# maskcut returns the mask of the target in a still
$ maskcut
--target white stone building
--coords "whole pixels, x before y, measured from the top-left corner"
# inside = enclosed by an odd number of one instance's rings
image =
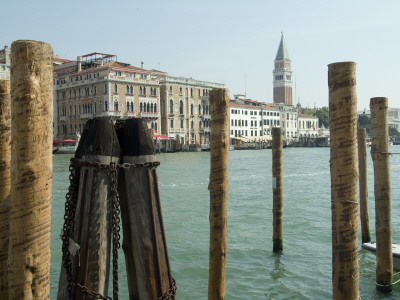
[[[4,49],[0,50],[0,80],[10,80],[10,66],[11,62],[10,57],[10,50],[7,45],[6,47],[5,45]]]
[[[319,135],[318,121],[318,117],[305,114],[298,114],[298,136],[300,139],[303,138],[317,138]]]
[[[223,88],[225,84],[196,80],[192,78],[167,76],[159,76],[161,107],[161,133],[166,136],[177,139],[180,144],[189,147],[198,147],[201,145],[209,145],[211,120],[209,96],[210,92],[213,88]]]
[[[246,142],[257,141],[267,141],[272,139],[272,133],[271,131],[272,127],[280,127],[280,112],[274,105],[254,101],[243,98],[243,95],[235,95],[235,97],[230,103],[230,138],[241,140]]]

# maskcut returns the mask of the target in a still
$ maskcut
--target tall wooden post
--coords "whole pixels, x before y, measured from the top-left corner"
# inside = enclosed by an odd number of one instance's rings
[[[370,236],[369,224],[368,201],[367,163],[367,157],[366,134],[366,128],[358,128],[357,132],[358,144],[358,163],[360,176],[359,179],[359,184],[360,206],[360,214],[362,234],[362,243],[366,243],[371,241]]]
[[[273,252],[281,252],[283,249],[283,171],[282,164],[283,160],[282,156],[283,148],[281,130],[280,128],[272,128],[272,165],[273,187]]]
[[[118,134],[122,148],[122,161],[126,167],[121,170],[119,178],[119,186],[123,232],[123,248],[125,256],[129,295],[130,299],[139,299],[143,300],[164,299],[167,295],[171,296],[175,294],[176,287],[170,268],[162,215],[160,197],[158,187],[158,179],[156,166],[159,164],[156,160],[154,144],[152,140],[152,132],[148,128],[145,121],[140,119],[127,119],[123,129],[118,130]]]
[[[11,106],[10,83],[8,80],[0,80],[0,299],[8,299],[8,276],[7,263],[8,253],[9,231],[10,196],[11,157]]]
[[[112,187],[117,182],[112,182],[111,172],[106,167],[113,163],[118,163],[120,148],[113,121],[107,118],[95,118],[87,121],[74,157],[81,159],[78,171],[80,171],[77,198],[68,203],[69,213],[75,214],[74,223],[70,225],[74,230],[69,233],[70,240],[69,248],[73,242],[79,245],[79,255],[71,255],[72,265],[72,276],[78,284],[104,296],[108,296],[108,289],[110,273],[110,261],[112,245],[113,208]],[[60,282],[57,296],[59,300],[70,299],[68,293],[68,284],[64,268],[61,269]],[[73,291],[74,299],[92,299],[80,286],[76,285]],[[63,252],[63,268],[66,260]]]
[[[331,191],[332,233],[333,299],[359,299],[358,244],[358,214],[357,191],[358,172],[357,159],[357,109],[356,86],[356,64],[352,62],[331,63],[328,67],[330,130],[330,157]]]
[[[53,51],[49,44],[41,42],[20,40],[13,42],[11,48],[11,72],[12,118],[11,122],[12,144],[11,195],[9,261],[9,299],[49,299],[51,206],[52,184],[53,101]]]
[[[227,254],[227,207],[228,185],[228,164],[229,142],[229,93],[227,89],[213,89],[210,94],[211,131],[210,148],[210,160],[211,160],[209,189],[210,193],[210,236],[209,269],[208,296],[208,300],[218,300],[225,299],[226,256]]]
[[[376,217],[375,215],[376,238],[376,259],[377,263],[376,270],[376,289],[382,292],[390,292],[392,289],[393,263],[392,250],[392,233],[391,210],[391,184],[389,144],[388,141],[389,137],[388,116],[388,99],[383,97],[378,97],[370,99],[371,121],[371,135],[372,139],[371,146],[371,153],[374,169],[374,183],[375,205]]]

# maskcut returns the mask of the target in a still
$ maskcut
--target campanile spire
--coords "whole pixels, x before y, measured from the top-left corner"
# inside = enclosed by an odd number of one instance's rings
[[[284,38],[283,32],[281,32],[281,38],[278,49],[275,59],[274,63],[273,76],[273,88],[274,92],[273,97],[273,103],[280,103],[288,105],[292,105],[292,75],[291,62]]]

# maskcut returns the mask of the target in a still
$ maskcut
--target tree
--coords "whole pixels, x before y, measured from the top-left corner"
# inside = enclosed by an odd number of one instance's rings
[[[390,127],[389,125],[389,136],[394,137],[400,137],[400,132],[394,127]]]
[[[325,128],[329,128],[329,108],[327,107],[323,107],[317,110],[316,111],[314,115],[319,118],[319,127],[322,127],[322,124]]]
[[[363,114],[358,116],[358,127],[363,128],[365,128],[368,136],[372,135],[371,134],[371,119],[367,116]]]

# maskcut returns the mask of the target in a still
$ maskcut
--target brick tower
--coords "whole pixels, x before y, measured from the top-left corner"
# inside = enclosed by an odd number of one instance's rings
[[[282,32],[281,38],[279,46],[274,63],[273,78],[273,103],[280,103],[288,105],[292,105],[292,77],[291,62],[285,42],[284,37]]]

